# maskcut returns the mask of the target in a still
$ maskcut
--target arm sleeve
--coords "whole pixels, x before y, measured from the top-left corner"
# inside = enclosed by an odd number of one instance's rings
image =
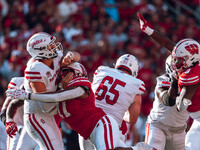
[[[66,90],[59,93],[49,94],[41,94],[31,93],[30,99],[33,100],[43,102],[58,102],[71,99],[79,97],[85,93],[85,90],[83,88],[79,87],[77,87],[77,88],[69,90]]]

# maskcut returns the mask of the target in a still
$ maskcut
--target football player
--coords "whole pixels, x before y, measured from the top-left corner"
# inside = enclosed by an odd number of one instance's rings
[[[56,81],[60,68],[60,66],[69,64],[73,61],[77,61],[80,59],[80,55],[76,52],[72,52],[68,53],[64,58],[63,56],[63,52],[61,43],[55,42],[56,38],[48,33],[40,32],[35,34],[28,40],[27,45],[27,50],[32,57],[28,63],[25,70],[24,87],[27,92],[41,93],[54,91],[57,89],[57,85]],[[29,135],[37,142],[41,149],[49,149],[64,150],[61,133],[58,127],[54,115],[58,112],[55,110],[57,103],[44,103],[28,100],[24,101],[24,125]],[[13,107],[21,102],[18,100],[12,101]],[[11,112],[6,116],[14,114]]]
[[[200,48],[200,44],[196,41],[192,39],[185,39],[181,40],[175,44],[170,40],[156,31],[147,26],[147,22],[143,17],[142,15],[138,13],[138,15],[140,22],[140,26],[141,30],[148,34],[150,36],[159,43],[165,47],[170,51],[172,52],[172,66],[174,70],[178,73],[178,86],[180,91],[180,95],[176,98],[176,102],[177,108],[181,113],[186,110],[189,112],[190,117],[194,119],[194,121],[190,129],[187,133],[185,142],[186,150],[198,150],[200,146],[200,140],[196,137],[200,137],[200,125],[199,121],[200,121],[199,117],[200,111],[200,102],[199,100],[200,90],[199,86],[200,82],[199,70]]]
[[[178,97],[178,83],[174,76],[176,77],[176,75],[171,66],[171,54],[166,60],[165,66],[166,70],[165,74],[161,75],[162,76],[157,77],[157,83],[155,89],[155,99],[153,103],[153,107],[148,117],[148,119],[146,125],[146,129],[145,142],[159,150],[173,150],[171,149],[177,150],[181,150],[185,149],[185,144],[184,146],[185,138],[185,134],[186,134],[185,130],[187,126],[187,121],[189,117],[188,112],[184,111],[180,113],[177,109],[176,104],[175,106],[176,100],[177,95]]]
[[[98,107],[103,109],[105,113],[112,116],[117,122],[120,129],[122,124],[123,118],[127,122],[132,126],[135,124],[140,113],[141,102],[142,100],[141,96],[145,91],[145,86],[144,82],[137,78],[139,68],[139,64],[136,58],[132,55],[128,54],[124,54],[116,60],[115,68],[111,68],[106,66],[102,66],[98,67],[94,74],[92,86],[93,91],[95,94],[95,105]],[[79,142],[81,146],[82,150],[88,150],[89,143],[84,144],[83,139],[79,138]],[[123,134],[121,134],[122,141],[125,141],[125,138]]]
[[[38,144],[28,135],[24,127],[23,118],[24,111],[23,110],[23,106],[19,107],[17,110],[13,111],[15,114],[15,115],[12,120],[6,120],[6,111],[12,99],[11,99],[8,97],[7,97],[3,105],[1,112],[1,120],[6,126],[6,131],[9,136],[7,138],[7,150],[14,150],[18,149],[25,150],[32,150],[37,147]],[[15,77],[13,78],[12,78],[8,85],[8,89],[13,88],[22,88],[23,83],[24,81],[24,77]]]
[[[51,94],[43,94],[29,93],[22,90],[13,90],[7,91],[8,95],[14,98],[27,99],[31,99],[36,101],[47,102],[59,102],[58,107],[57,106],[59,115],[63,117],[65,121],[69,124],[69,126],[86,139],[90,139],[95,146],[97,150],[113,149],[114,147],[121,146],[125,146],[124,142],[120,140],[120,133],[118,123],[111,116],[107,115],[102,109],[95,106],[94,98],[94,94],[92,90],[90,81],[86,78],[87,74],[86,70],[82,64],[76,62],[62,69],[61,73],[65,76],[61,81],[63,90],[55,92]]]

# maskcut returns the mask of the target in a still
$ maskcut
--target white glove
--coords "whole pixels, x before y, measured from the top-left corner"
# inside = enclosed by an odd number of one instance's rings
[[[153,35],[152,34],[154,30],[150,28],[147,24],[147,22],[142,15],[138,12],[137,15],[139,19],[140,23],[140,29],[144,32],[149,35]]]
[[[185,111],[188,107],[188,106],[192,104],[191,100],[184,98],[183,99],[178,96],[176,99],[176,104],[179,111]]]
[[[6,92],[7,97],[11,97],[13,99],[26,100],[30,98],[30,93],[28,93],[21,89],[8,89]]]

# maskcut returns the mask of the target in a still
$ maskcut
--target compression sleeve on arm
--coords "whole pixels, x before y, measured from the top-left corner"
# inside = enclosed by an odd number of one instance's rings
[[[31,93],[30,99],[33,100],[43,102],[57,102],[71,99],[79,97],[85,93],[84,89],[80,87],[77,87],[77,88],[69,90],[65,90],[59,93],[49,94],[41,94]]]

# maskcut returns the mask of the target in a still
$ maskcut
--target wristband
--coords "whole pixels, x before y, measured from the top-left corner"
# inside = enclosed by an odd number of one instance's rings
[[[154,30],[147,26],[145,30],[145,33],[149,35],[149,36],[153,34]]]

